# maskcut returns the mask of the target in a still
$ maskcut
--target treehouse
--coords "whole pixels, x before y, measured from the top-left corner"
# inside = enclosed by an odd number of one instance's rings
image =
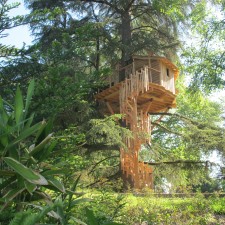
[[[118,66],[111,76],[106,79],[107,87],[99,92],[95,97],[101,103],[104,114],[112,114],[119,113],[124,115],[121,125],[128,127],[132,131],[133,137],[131,138],[125,138],[124,142],[126,147],[120,149],[120,155],[122,176],[125,184],[129,184],[132,187],[138,189],[146,187],[153,188],[153,169],[145,162],[140,162],[138,155],[143,144],[150,143],[151,132],[154,127],[151,123],[150,113],[165,112],[172,108],[176,107],[176,100],[175,80],[177,79],[179,71],[175,65],[166,58],[157,56],[133,56],[130,64],[122,68]],[[161,118],[160,118],[155,122],[159,122]]]

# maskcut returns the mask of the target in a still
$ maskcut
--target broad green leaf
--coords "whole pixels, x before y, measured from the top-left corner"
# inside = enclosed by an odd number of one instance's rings
[[[77,223],[75,224],[82,225],[89,225],[85,223],[84,222],[76,218],[71,216],[70,219],[71,220],[75,222]]]
[[[54,175],[62,175],[66,174],[67,171],[62,169],[48,169],[50,170],[43,171],[41,174],[45,176]]]
[[[44,131],[47,124],[45,120],[44,119],[41,123],[41,126],[37,134],[36,133],[35,144],[39,144],[46,136]]]
[[[34,79],[32,79],[28,87],[27,96],[26,96],[25,111],[25,119],[28,113],[29,106],[34,92],[34,86],[35,84]]]
[[[57,143],[57,141],[53,141],[52,143],[51,141],[51,145],[50,143],[47,148],[43,148],[43,151],[39,151],[38,153],[33,156],[40,162],[47,159],[51,153],[52,151],[55,147]],[[63,173],[63,170],[62,171]]]
[[[60,217],[57,213],[52,210],[46,214],[49,215],[49,216],[54,218],[58,220],[60,219]],[[33,207],[34,208],[40,209],[42,212],[44,209],[45,208],[39,205],[33,204],[32,204],[28,204],[28,205]],[[52,208],[54,207],[54,206],[52,202],[51,201],[51,205],[50,206],[46,206]],[[46,223],[45,225],[47,225]],[[49,205],[49,202],[48,203]]]
[[[21,91],[19,87],[17,87],[15,99],[15,108],[14,110],[16,123],[18,124],[22,121],[23,117],[23,113],[24,113],[23,111],[24,107],[23,103],[23,99]]]
[[[47,136],[49,135],[52,130],[53,124],[53,120],[48,121],[47,124],[44,120],[43,122],[43,125],[42,130],[41,128],[36,136],[35,144],[38,144],[43,141],[46,137]]]
[[[3,101],[0,95],[0,124],[4,125],[3,126],[7,124],[8,120],[9,117],[4,108]]]
[[[18,138],[17,138],[10,144],[6,147],[7,149],[10,148],[21,141],[34,134],[34,133],[40,129],[41,123],[38,123],[34,125],[33,126],[26,129],[20,134]]]
[[[8,136],[6,135],[1,135],[0,137],[0,141],[3,146],[6,147],[8,144]]]
[[[6,193],[3,197],[3,200],[4,198],[6,202],[8,202],[14,199],[14,198],[25,190],[25,188],[14,188],[16,189],[12,189]]]
[[[50,140],[52,136],[52,134],[49,134],[41,143],[32,149],[32,151],[28,154],[31,156],[32,156],[42,150],[43,150],[43,149]]]
[[[74,192],[80,179],[81,175],[79,175],[77,179],[75,181],[71,189],[72,192]],[[70,193],[69,195],[68,204],[68,208],[71,208],[72,199],[73,193]]]
[[[14,118],[12,118],[12,115],[8,117],[8,120],[6,124],[1,124],[0,122],[0,128],[2,135],[9,135],[11,136],[14,132],[18,131],[18,127],[19,128],[21,124],[15,125],[14,122]]]
[[[7,151],[5,151],[5,155],[4,153],[3,157],[7,156],[12,158],[16,160],[19,160],[20,154],[19,156],[18,147],[17,146],[13,146],[9,148],[8,149],[8,145],[5,149],[7,149]]]
[[[51,184],[55,187],[60,191],[64,193],[65,193],[65,189],[62,183],[58,180],[52,177],[48,177],[47,179],[49,184]]]
[[[50,134],[51,133],[53,128],[53,124],[54,120],[52,119],[51,119],[47,122],[47,124],[45,128],[45,134],[46,136]]]
[[[38,185],[29,182],[25,180],[24,183],[25,187],[30,194],[32,195],[35,190],[36,190],[37,186]]]
[[[8,157],[5,157],[4,160],[7,164],[10,167],[14,170],[25,179],[34,184],[45,185],[49,184],[48,183],[46,179],[41,175],[35,172],[29,168],[25,166],[16,160],[12,158]]]
[[[7,135],[11,132],[8,130],[10,130],[9,126],[5,125],[0,123],[0,128],[2,135]],[[13,133],[13,132],[12,131],[12,133]]]
[[[56,206],[57,212],[57,213],[60,217],[60,224],[63,225],[67,225],[65,216],[66,216],[64,212],[63,205],[63,203],[61,199],[57,199],[55,203],[55,204],[57,207]]]
[[[0,98],[0,112],[4,110],[3,101],[1,95]]]
[[[27,120],[25,124],[24,130],[25,129],[26,129],[30,127],[33,121],[34,115],[34,113],[31,114],[31,115]]]
[[[98,221],[96,217],[94,215],[93,211],[89,210],[91,209],[86,208],[86,215],[88,220],[88,224],[94,225],[98,225]]]

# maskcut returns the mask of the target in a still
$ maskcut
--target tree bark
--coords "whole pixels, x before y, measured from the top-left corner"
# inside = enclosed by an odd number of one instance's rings
[[[132,54],[131,49],[132,37],[131,20],[130,11],[129,13],[130,8],[121,13],[121,24],[120,31],[122,47],[122,51],[121,66],[122,68],[129,64],[131,62],[129,62],[131,58]],[[123,71],[120,71],[120,81],[124,80],[125,78],[125,70],[121,70]]]
[[[99,71],[100,65],[100,37],[97,37],[96,44],[96,62],[95,60],[96,71]]]

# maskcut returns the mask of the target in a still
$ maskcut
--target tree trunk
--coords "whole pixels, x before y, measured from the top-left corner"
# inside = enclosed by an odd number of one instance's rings
[[[127,65],[128,65],[131,58],[131,41],[132,37],[131,30],[131,17],[129,11],[130,10],[126,10],[121,13],[121,26],[120,31],[122,46],[122,51],[121,66],[122,68]],[[125,70],[121,70],[123,71],[120,71],[120,81],[124,80],[125,78]]]
[[[96,71],[99,71],[100,63],[100,38],[98,35],[96,42],[96,59],[95,63]]]

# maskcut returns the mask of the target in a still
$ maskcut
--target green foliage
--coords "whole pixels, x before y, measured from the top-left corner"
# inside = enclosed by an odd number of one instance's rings
[[[82,204],[91,200],[88,198],[81,198],[82,194],[76,192],[77,185],[80,178],[79,176],[70,188],[70,190],[61,190],[63,194],[58,196],[58,191],[55,189],[53,196],[57,193],[57,196],[54,201],[49,199],[48,199],[44,205],[40,201],[32,203],[27,204],[27,209],[28,210],[16,213],[15,216],[9,225],[20,224],[21,222],[25,225],[34,225],[41,222],[47,225],[56,223],[62,225],[77,224],[73,222],[79,221],[79,224],[85,224],[80,220],[76,219],[73,214],[77,207]],[[62,189],[57,186],[62,186],[59,182],[53,185],[56,187],[58,187],[58,189]],[[48,178],[49,184],[53,179]],[[47,193],[45,193],[45,194],[47,198]]]
[[[216,4],[214,6],[208,7],[206,17],[199,20],[195,20],[192,27],[192,35],[195,36],[195,42],[187,45],[183,53],[182,57],[185,63],[185,72],[191,79],[191,83],[190,85],[193,90],[199,90],[199,88],[208,94],[212,91],[219,89],[223,89],[225,84],[224,75],[224,44],[225,36],[224,29],[225,25],[224,18],[224,5],[223,1],[215,1]],[[198,43],[197,45],[194,43]]]
[[[152,142],[151,146],[145,146],[140,153],[140,157],[146,161],[161,162],[161,165],[154,166],[155,182],[156,187],[164,190],[165,180],[172,185],[171,189],[176,190],[176,188],[180,186],[197,185],[203,182],[207,182],[210,171],[210,165],[202,162],[202,158],[210,155],[214,150],[218,149],[222,156],[224,153],[225,147],[224,128],[220,124],[224,121],[221,117],[222,109],[221,105],[210,100],[200,92],[190,92],[190,89],[184,87],[182,80],[178,83],[179,93],[177,97],[177,109],[166,115],[164,117],[152,132]],[[152,118],[153,123],[157,120],[156,116]],[[185,161],[191,161],[197,163],[185,163]],[[175,163],[178,160],[184,161],[179,163]],[[171,162],[170,164],[162,163],[164,162]]]
[[[149,195],[142,197],[140,196],[136,197],[131,195],[126,197],[125,200],[127,203],[125,207],[123,208],[122,213],[124,215],[121,219],[121,221],[127,224],[131,224],[140,223],[145,221],[149,224],[166,224],[170,225],[175,224],[185,225],[198,224],[219,224],[223,221],[223,217],[217,217],[216,212],[213,208],[220,207],[224,207],[224,203],[223,198],[217,198],[213,197],[207,198],[200,194],[198,194],[193,197],[175,198],[177,197],[170,198],[156,197]]]
[[[210,208],[216,213],[214,214],[225,215],[224,204],[225,206],[225,199],[223,198],[219,198],[218,196],[214,196],[216,197],[209,199],[211,200],[211,204]]]
[[[9,5],[8,0],[2,0],[0,6],[0,22],[1,20],[0,27],[0,38],[7,37],[7,33],[3,33],[10,29],[21,25],[25,22],[25,18],[22,16],[15,16],[10,18],[8,15],[9,11],[16,8],[21,4],[17,2],[15,2],[10,4]],[[12,46],[8,46],[1,44],[0,45],[0,57],[17,56],[20,52],[16,47]]]
[[[86,211],[87,220],[87,224],[98,225],[102,224],[103,225],[121,225],[121,223],[110,222],[106,222],[102,223],[100,222],[98,217],[95,217],[94,213],[90,210],[87,208]]]
[[[0,174],[1,200],[5,202],[2,206],[1,211],[10,206],[12,207],[21,204],[21,202],[31,201],[31,199],[46,199],[51,200],[45,197],[44,198],[45,188],[55,189],[59,192],[66,192],[60,181],[54,177],[57,173],[52,172],[49,176],[46,172],[54,168],[49,164],[47,168],[41,163],[44,163],[49,155],[52,151],[56,143],[51,142],[51,137],[50,130],[51,124],[44,121],[40,123],[33,124],[34,115],[30,115],[29,108],[34,90],[34,81],[32,80],[28,88],[25,104],[19,87],[17,88],[14,105],[7,104],[0,98],[0,147],[1,167]]]
[[[91,190],[91,192],[86,194],[89,197],[93,200],[82,205],[80,205],[78,209],[74,214],[78,218],[83,219],[83,221],[89,225],[90,224],[104,225],[109,224],[121,224],[120,217],[121,219],[121,210],[124,206],[123,196],[103,189],[101,191],[97,191]]]
[[[48,203],[45,207],[40,204],[28,204],[33,209],[26,211],[17,213],[12,221],[10,225],[18,224],[22,221],[25,225],[34,225],[41,222],[47,225],[56,223],[60,225],[73,225],[77,224],[86,225],[90,225],[94,224],[101,225],[118,225],[122,223],[117,223],[113,222],[116,212],[114,211],[113,217],[107,220],[106,218],[100,218],[98,214],[94,213],[94,209],[100,210],[101,205],[95,204],[98,202],[89,198],[81,198],[82,193],[77,193],[76,190],[78,182],[80,178],[79,176],[75,181],[70,190],[61,196],[56,197],[55,202]],[[114,199],[111,194],[110,198],[106,196],[101,198],[101,200],[97,203],[104,204],[103,209],[107,202],[112,204]],[[93,206],[91,210],[87,208],[87,204]],[[112,214],[112,212],[108,211],[106,213]],[[79,208],[82,208],[81,212]],[[113,206],[110,208],[113,209]],[[99,213],[99,211],[96,212]]]
[[[122,119],[122,115],[117,114],[110,116],[103,119],[94,119],[90,120],[91,129],[87,132],[86,137],[88,143],[98,144],[102,144],[116,146],[121,146],[125,147],[123,142],[123,138],[126,137],[132,137],[132,136],[131,132],[127,129],[121,126],[118,122],[118,120]]]
[[[18,49],[14,47],[10,46],[8,46],[0,44],[0,57],[14,56],[18,54]]]
[[[196,121],[203,122],[208,122],[212,124],[216,124],[221,122],[222,119],[220,115],[223,109],[223,105],[220,103],[215,102],[211,100],[203,93],[200,90],[196,91],[192,91],[188,88],[184,86],[184,80],[180,79],[177,86],[179,91],[179,93],[177,97],[177,102],[178,106],[177,108],[177,112],[191,119],[198,120]]]
[[[206,15],[206,1],[182,1],[178,0],[168,1],[138,1],[129,3],[125,1],[118,2],[112,1],[105,1],[99,2],[91,1],[82,3],[71,1],[60,0],[56,2],[49,0],[45,1],[25,1],[31,12],[27,18],[30,22],[33,33],[37,39],[35,45],[28,49],[20,59],[13,60],[5,67],[1,69],[2,80],[1,91],[8,99],[12,98],[11,91],[20,83],[26,84],[31,76],[36,76],[36,90],[31,108],[37,114],[34,122],[54,117],[54,131],[58,131],[55,138],[59,144],[44,170],[48,170],[54,164],[58,167],[66,169],[68,173],[63,179],[69,186],[69,180],[77,176],[78,171],[88,174],[84,179],[94,181],[104,175],[111,176],[113,172],[118,172],[118,159],[114,153],[118,147],[125,147],[123,143],[123,136],[132,136],[127,129],[121,127],[118,122],[121,118],[116,115],[102,119],[99,119],[95,110],[96,106],[93,97],[97,88],[104,86],[100,80],[105,78],[111,72],[109,68],[115,68],[116,63],[122,58],[122,64],[132,53],[144,53],[149,47],[153,51],[173,58],[179,45],[178,34],[182,25],[191,23],[199,27],[199,32],[210,37],[214,32],[201,22]],[[203,154],[207,154],[216,149],[224,152],[224,129],[217,126],[216,122],[220,122],[221,107],[209,101],[199,92],[191,93],[180,85],[180,93],[177,100],[178,104],[177,113],[163,119],[158,127],[153,133],[153,144],[140,152],[146,161],[150,160],[157,162],[180,160],[200,160]],[[21,95],[19,88],[16,93],[16,100],[14,117],[16,129],[21,133],[7,151],[10,155],[5,155],[4,164],[10,167],[12,171],[2,171],[6,176],[16,172],[18,176],[26,181],[24,185],[26,191],[33,193],[38,183],[44,176],[52,188],[56,188],[60,191],[66,191],[57,179],[48,177],[48,171],[42,171],[38,167],[39,177],[35,176],[36,167],[34,162],[42,163],[53,150],[54,145],[50,145],[51,135],[45,134],[45,138],[41,135],[34,141],[35,147],[25,147],[32,146],[32,138],[29,134],[35,135],[37,130],[45,129],[43,124],[30,126],[34,117],[26,115],[28,111]],[[177,167],[164,165],[155,171],[157,175],[155,181],[161,182],[160,177],[166,178],[169,182],[176,183],[175,188],[180,185],[196,184],[204,179],[205,165],[199,164],[194,166],[181,163]],[[24,148],[20,146],[22,157],[15,151],[10,150],[22,142],[26,142]],[[214,71],[214,62],[205,61],[202,68],[210,68]],[[1,138],[3,144],[7,145],[9,141],[5,136]],[[213,76],[207,76],[207,84],[212,83]],[[22,175],[24,170],[29,171],[29,176]],[[197,60],[204,55],[204,50],[201,55],[195,55]],[[223,24],[217,23],[217,28],[222,28]],[[192,71],[200,72],[194,66]],[[180,166],[178,173],[173,172]],[[20,193],[23,189],[18,189],[16,193]],[[214,58],[215,54],[211,54],[210,59]],[[204,79],[195,80],[201,83]],[[75,17],[74,11],[80,17]],[[16,194],[11,192],[9,197]],[[102,146],[106,147],[100,152]],[[222,32],[219,38],[223,38]],[[218,72],[222,72],[222,66]],[[31,158],[28,162],[25,158]],[[193,58],[191,53],[189,59]],[[21,132],[24,126],[25,131]],[[127,16],[127,21],[123,20]],[[25,109],[25,114],[21,111]],[[198,172],[193,172],[194,168]]]

